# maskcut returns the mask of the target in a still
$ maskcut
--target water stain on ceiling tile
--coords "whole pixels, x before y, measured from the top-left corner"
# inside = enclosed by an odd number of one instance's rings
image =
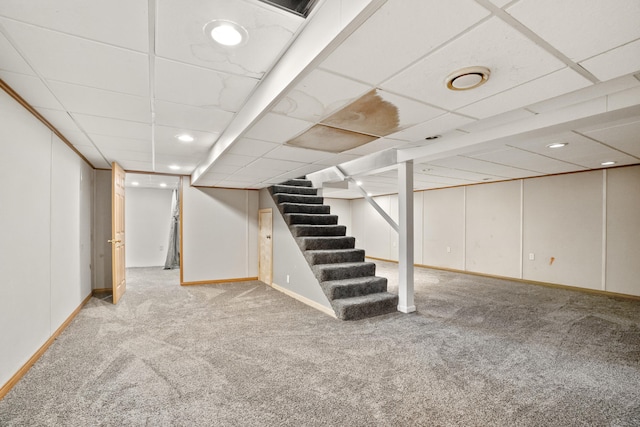
[[[383,99],[376,88],[344,108],[333,114],[320,123],[338,128],[372,135],[385,136],[395,132],[399,130],[400,122],[400,118],[398,108],[390,102]]]
[[[338,153],[366,144],[378,138],[378,137],[336,128],[319,124],[317,124],[298,136],[288,141],[286,145],[302,148]]]

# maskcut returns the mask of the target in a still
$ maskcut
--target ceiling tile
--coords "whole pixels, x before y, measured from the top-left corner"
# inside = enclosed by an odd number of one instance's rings
[[[158,56],[243,76],[260,77],[266,72],[280,53],[287,45],[297,29],[305,21],[302,17],[265,7],[257,7],[249,2],[221,0],[184,0],[177,2],[159,2],[157,6],[157,29],[156,52]],[[230,20],[244,27],[249,33],[248,41],[243,45],[232,49],[216,45],[203,31],[206,24],[215,19]]]
[[[41,80],[37,77],[28,75],[2,71],[0,77],[19,94],[24,99],[32,106],[49,109],[62,110],[62,106]]]
[[[575,62],[579,62],[640,37],[640,3],[636,0],[617,0],[614,4],[604,1],[564,0],[560,2],[553,0],[521,0],[507,9],[507,12],[563,53]]]
[[[66,111],[48,109],[36,107],[36,109],[46,120],[50,122],[53,126],[64,134],[68,130],[76,131],[80,130],[77,125]]]
[[[216,165],[231,166],[236,166],[243,167],[253,162],[258,157],[252,156],[244,156],[232,154],[225,154],[216,162]]]
[[[201,157],[205,155],[218,138],[218,134],[194,131],[188,132],[195,140],[191,142],[183,142],[178,140],[175,136],[182,133],[182,129],[155,125],[154,139],[156,152],[164,154],[170,154],[186,156],[197,156]]]
[[[94,147],[93,143],[85,133],[81,131],[77,131],[65,129],[61,132],[65,138],[75,146],[89,146]]]
[[[633,121],[601,129],[581,132],[597,140],[633,156],[640,159],[640,144],[638,141],[638,135],[640,135],[640,121]]]
[[[217,173],[226,174],[230,175],[236,172],[242,168],[242,166],[224,165],[218,165],[217,163],[212,167],[211,171]]]
[[[294,88],[273,108],[273,112],[313,122],[317,122],[344,105],[349,103],[372,88],[372,87],[320,69],[315,69]]]
[[[507,24],[497,18],[492,18],[430,55],[383,84],[382,88],[410,97],[434,104],[439,107],[451,110],[464,106],[524,83],[564,67],[563,63]],[[487,83],[473,90],[461,91],[450,91],[445,84],[445,79],[451,73],[459,69],[476,65],[480,65],[491,69],[491,76]]]
[[[445,113],[444,111],[407,98],[375,89],[323,120],[322,123],[333,127],[371,135],[384,136]]]
[[[565,68],[560,70],[513,88],[484,99],[461,109],[456,111],[471,116],[479,118],[485,118],[527,106],[530,104],[548,99],[592,85],[591,82],[570,68]]]
[[[356,159],[360,157],[359,155],[341,153],[333,156],[329,158],[315,162],[316,164],[326,166],[332,166],[337,165]]]
[[[471,133],[483,131],[492,128],[508,124],[533,117],[535,113],[523,109],[519,109],[504,113],[485,119],[476,121],[460,126],[461,130]]]
[[[153,172],[153,169],[151,161],[147,161],[127,160],[125,157],[124,160],[118,162],[121,167],[126,171],[136,171],[149,172]]]
[[[279,146],[279,147],[265,155],[264,158],[268,158],[282,160],[288,160],[308,163],[312,163],[335,156],[331,153],[323,152],[322,151],[312,150],[287,146]]]
[[[274,149],[280,146],[280,144],[263,141],[258,140],[249,138],[241,138],[232,144],[226,153],[233,154],[255,156],[262,156]]]
[[[75,146],[75,147],[92,165],[95,168],[110,169],[111,165],[104,159],[100,153],[94,146],[85,145]]]
[[[415,179],[424,180],[429,180],[429,182],[435,182],[429,179],[432,176],[446,177],[475,182],[480,182],[501,179],[505,178],[486,174],[456,169],[452,169],[439,166],[429,163],[414,164]]]
[[[531,171],[503,165],[468,157],[454,156],[428,162],[431,164],[451,169],[456,169],[475,173],[504,178],[521,178],[540,175]]]
[[[116,159],[120,163],[122,167],[126,169],[130,169],[130,167],[126,166],[129,162],[148,163],[149,165],[143,169],[139,170],[147,170],[151,171],[151,165],[152,159],[150,150],[146,151],[132,151],[115,149],[101,150],[104,154],[109,160]]]
[[[155,95],[157,99],[204,108],[219,108],[226,111],[235,112],[239,110],[248,96],[257,84],[258,80],[253,78],[237,76],[219,72],[204,68],[157,58],[155,68]]]
[[[49,86],[52,91],[68,111],[74,113],[79,113],[97,116],[149,123],[151,118],[149,98],[146,98],[87,87],[58,82],[49,82]]]
[[[348,154],[363,155],[369,154],[391,148],[397,147],[406,143],[399,140],[388,138],[380,138],[373,141],[353,149],[349,150],[344,153]]]
[[[97,147],[99,149],[104,153],[117,151],[126,152],[144,153],[150,155],[151,151],[151,144],[150,140],[132,139],[108,136],[93,134],[89,134],[89,136]],[[139,157],[134,158],[139,160]]]
[[[612,94],[607,97],[608,105],[609,109],[612,110],[638,105],[640,102],[640,86],[629,90],[616,93]]]
[[[1,0],[0,5],[0,15],[39,26],[94,40],[143,52],[147,52],[149,46],[148,39],[148,28],[147,1],[115,0],[100,2],[89,2],[81,0],[57,0],[53,2],[49,0]]]
[[[504,148],[486,153],[469,156],[474,158],[498,164],[527,170],[540,173],[549,174],[568,172],[585,169],[573,164],[547,157],[538,154],[512,148]]]
[[[600,168],[603,161],[610,160],[615,161],[619,164],[629,164],[636,163],[638,160],[586,137],[572,132],[565,133],[545,138],[537,138],[508,145],[525,150],[563,161],[573,163],[588,168]],[[561,148],[551,149],[547,145],[557,142],[561,142],[569,144]]]
[[[514,0],[490,0],[495,6],[501,8],[509,3],[510,3]]]
[[[268,169],[284,171],[289,171],[297,169],[305,165],[304,163],[291,161],[270,159],[264,158],[260,158],[255,161],[251,166],[257,169]]]
[[[389,0],[322,63],[322,67],[350,77],[354,77],[373,85],[377,85],[445,42],[488,15],[488,11],[471,0],[457,0],[444,2],[436,0]]]
[[[149,86],[148,58],[146,54],[120,48],[45,29],[0,18],[0,22],[7,30],[19,48],[26,56],[30,64],[34,66],[45,79],[65,82],[140,96],[148,96]]]
[[[2,32],[2,25],[0,22],[0,57],[2,60],[0,63],[0,69],[12,72],[31,75],[35,75],[35,74],[29,65],[6,38]]]
[[[74,113],[73,117],[87,133],[126,138],[141,139],[150,138],[151,134],[151,125],[147,123],[142,123],[125,120],[121,120],[83,114],[78,113]]]
[[[156,124],[177,128],[182,128],[214,133],[221,133],[226,127],[233,117],[233,113],[218,109],[200,108],[182,104],[178,104],[165,101],[155,100]]]
[[[628,74],[636,72],[640,70],[640,39],[609,51],[580,63],[580,65],[589,71],[602,81],[608,80]],[[640,26],[639,20],[638,26]]]
[[[424,138],[437,135],[440,135],[467,124],[475,122],[473,119],[452,113],[447,113],[414,126],[410,127],[405,130],[389,135],[390,138],[409,142],[420,141],[424,141]]]
[[[255,124],[245,133],[245,137],[269,142],[282,143],[287,141],[313,125],[313,123],[294,118],[272,113],[268,113]]]
[[[305,148],[334,153],[338,153],[364,145],[378,138],[377,137],[349,131],[319,124],[312,127],[305,132],[288,141],[286,145],[301,148]]]

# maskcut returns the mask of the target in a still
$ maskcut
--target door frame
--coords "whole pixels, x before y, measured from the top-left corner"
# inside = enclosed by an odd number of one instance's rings
[[[258,233],[259,239],[258,246],[258,280],[264,281],[261,275],[263,258],[262,253],[263,244],[261,231],[263,226],[262,221],[262,213],[269,213],[272,219],[271,224],[267,238],[269,240],[268,244],[270,255],[269,260],[270,258],[269,273],[270,279],[269,283],[264,282],[271,286],[273,282],[273,208],[265,208],[263,209],[259,209],[258,228]]]

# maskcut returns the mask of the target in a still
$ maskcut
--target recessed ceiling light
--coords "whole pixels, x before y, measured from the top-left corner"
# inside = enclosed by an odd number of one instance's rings
[[[610,166],[616,164],[616,162],[614,161],[606,161],[601,163],[602,166]]]
[[[472,66],[474,67],[469,67],[458,70],[452,73],[447,77],[445,82],[447,87],[451,90],[457,91],[468,90],[475,88],[485,83],[488,79],[490,75],[490,71],[488,68],[479,66]]]
[[[236,47],[245,44],[248,39],[248,32],[241,26],[234,22],[225,20],[215,20],[208,23],[204,28],[205,34],[218,44],[227,47]]]
[[[160,183],[160,185],[159,183],[160,187],[167,187],[167,184],[165,183]]]
[[[557,143],[552,143],[547,145],[546,147],[551,149],[555,149],[564,147],[568,145],[568,143],[559,142]]]
[[[356,185],[361,186],[362,185],[362,181],[356,181]]]
[[[139,182],[132,182],[131,184],[134,186],[138,186],[139,184]]]
[[[169,165],[169,168],[173,170],[179,170],[180,168],[180,166],[176,165]]]
[[[181,135],[176,135],[176,137],[179,141],[184,142],[193,142],[194,140],[194,139],[191,135],[185,134],[179,134]]]

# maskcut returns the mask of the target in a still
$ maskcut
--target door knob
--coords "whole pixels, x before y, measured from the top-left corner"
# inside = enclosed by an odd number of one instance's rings
[[[122,241],[120,240],[108,240],[109,243],[119,243]]]
[[[267,239],[271,239],[271,235],[267,235],[266,237]]]

